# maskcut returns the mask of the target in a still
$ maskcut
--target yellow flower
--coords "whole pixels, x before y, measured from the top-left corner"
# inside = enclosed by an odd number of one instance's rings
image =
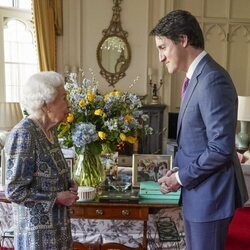
[[[96,94],[92,92],[88,92],[90,93],[87,93],[87,99],[89,102],[93,102],[94,98],[95,100]]]
[[[115,90],[111,92],[104,95],[104,99],[105,101],[111,96],[122,96],[122,93],[118,91],[115,91]]]
[[[126,135],[123,133],[121,133],[120,136],[119,136],[122,141],[126,141],[127,139]]]
[[[73,114],[69,113],[67,117],[67,122],[70,123],[74,121],[74,117]]]
[[[104,95],[104,101],[106,101],[110,95],[110,93],[108,93]]]
[[[94,114],[98,116],[102,116],[104,113],[102,109],[98,109],[94,111]]]
[[[124,120],[128,121],[129,122],[132,120],[133,116],[127,114],[127,115],[124,116]]]
[[[117,91],[113,91],[112,94],[114,96],[121,96],[123,94],[121,92]]]
[[[80,100],[79,102],[79,106],[82,107],[84,107],[86,104],[84,100]]]
[[[105,140],[107,136],[106,133],[102,132],[103,131],[98,131],[98,135],[101,140]]]
[[[127,139],[128,142],[132,144],[136,143],[137,139],[136,137],[132,136],[128,136]]]

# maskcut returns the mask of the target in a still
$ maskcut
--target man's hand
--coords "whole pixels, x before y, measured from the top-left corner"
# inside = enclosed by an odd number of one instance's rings
[[[158,180],[158,181],[161,185],[161,189],[160,189],[162,193],[176,192],[181,186],[178,182],[176,178],[176,173],[177,169],[173,169],[175,170],[170,170],[166,173],[167,174]]]

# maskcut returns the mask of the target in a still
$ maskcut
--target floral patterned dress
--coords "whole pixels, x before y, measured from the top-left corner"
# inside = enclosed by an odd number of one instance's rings
[[[72,249],[72,240],[68,207],[64,206],[59,206],[55,204],[56,194],[59,192],[69,190],[70,180],[70,172],[62,153],[57,138],[53,144],[47,138],[40,128],[30,119],[26,117],[12,130],[9,136],[5,147],[6,155],[6,196],[11,200],[13,207],[15,239],[15,250],[67,250]]]

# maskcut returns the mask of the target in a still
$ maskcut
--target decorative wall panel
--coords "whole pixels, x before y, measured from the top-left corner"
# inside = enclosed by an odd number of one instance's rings
[[[173,9],[184,9],[189,11],[196,16],[202,28],[204,34],[206,51],[220,64],[228,71],[232,78],[236,88],[238,95],[250,95],[250,17],[249,13],[250,7],[250,0],[198,0],[200,1],[179,0],[173,2]],[[169,111],[172,112],[178,112],[180,100],[180,87],[184,78],[183,73],[179,73],[175,76],[171,77],[171,101]]]
[[[205,44],[205,48],[208,53],[210,53],[215,60],[224,67],[226,67],[226,63],[227,59],[226,57],[227,53],[227,33],[226,29],[227,29],[226,25],[222,24],[212,23],[214,24],[209,23],[205,23],[203,27],[204,31],[204,37],[206,42]]]
[[[230,13],[230,18],[248,19],[249,21],[250,5],[250,1],[248,0],[226,0],[231,2]]]
[[[236,24],[231,24],[229,30],[229,37],[228,60],[228,69],[234,82],[237,87],[238,95],[250,95],[250,86],[249,88],[250,80],[250,51],[250,25]]]
[[[229,1],[227,0],[208,0],[204,1],[204,15],[205,17],[222,18],[227,18],[228,14],[228,7]]]

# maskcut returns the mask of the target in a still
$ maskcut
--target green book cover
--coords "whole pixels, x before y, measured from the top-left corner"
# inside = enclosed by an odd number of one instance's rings
[[[171,200],[179,199],[180,195],[180,194],[179,190],[178,192],[172,192],[165,194],[152,194],[154,195],[146,194],[139,194],[139,198],[142,199],[156,199]]]
[[[175,199],[171,200],[167,199],[140,199],[139,202],[139,204],[176,204],[176,206],[179,202],[179,199]]]
[[[140,182],[140,194],[161,194],[160,188],[160,184],[158,182],[152,181],[142,181],[144,182]]]
[[[169,201],[179,200],[180,196],[180,190],[179,190],[176,192],[172,192],[165,194],[163,194],[160,190],[160,185],[158,182],[150,181],[143,181],[145,182],[140,182],[140,187],[139,196],[140,200],[142,199],[159,200],[159,201],[163,200],[168,202]]]

